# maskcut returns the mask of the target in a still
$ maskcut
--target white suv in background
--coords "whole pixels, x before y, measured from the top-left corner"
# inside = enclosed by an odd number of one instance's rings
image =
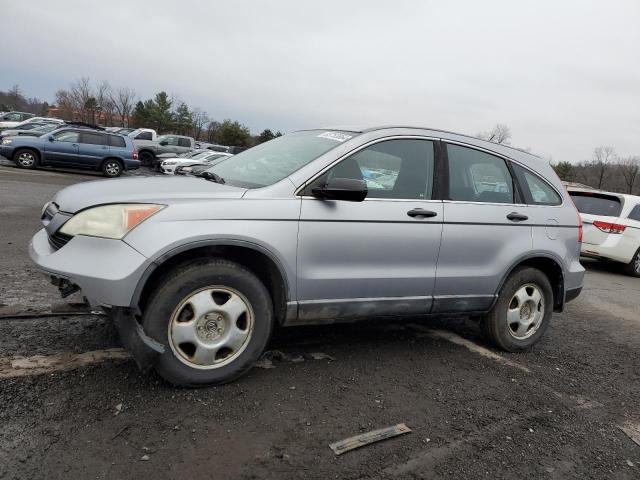
[[[631,195],[585,189],[570,188],[569,192],[582,218],[584,231],[581,252],[582,256],[611,260],[625,264],[625,270],[629,275],[640,277],[640,197]]]

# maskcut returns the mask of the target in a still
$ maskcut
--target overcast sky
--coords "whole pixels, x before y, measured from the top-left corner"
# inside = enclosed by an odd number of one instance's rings
[[[52,101],[56,90],[83,76],[109,81],[112,86],[131,86],[145,99],[162,89],[208,112],[213,119],[231,118],[247,124],[255,134],[265,128],[284,131],[332,125],[410,124],[476,134],[502,122],[512,129],[513,143],[548,158],[575,162],[590,158],[595,145],[613,145],[621,155],[640,155],[640,0],[432,1],[306,1],[295,0],[241,1],[156,0],[152,2],[63,0],[53,2],[0,0],[3,46],[0,55],[0,90],[18,83],[26,94]]]

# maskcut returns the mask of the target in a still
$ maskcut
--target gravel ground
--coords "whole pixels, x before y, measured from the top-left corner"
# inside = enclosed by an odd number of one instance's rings
[[[524,368],[510,366],[429,334],[429,329],[445,329],[486,348],[474,322],[450,319],[387,323],[375,322],[278,330],[271,343],[273,369],[257,368],[230,385],[192,390],[171,388],[154,375],[141,375],[130,360],[108,361],[76,369],[0,380],[0,479],[78,478],[244,478],[249,479],[342,478],[476,478],[623,479],[640,478],[640,448],[619,429],[622,424],[640,425],[640,341],[638,307],[640,280],[623,276],[615,267],[589,262],[585,291],[563,314],[556,315],[543,341],[528,354],[498,354]],[[28,239],[37,229],[40,206],[64,185],[94,178],[85,175],[19,171],[0,167],[0,224],[7,227],[0,230],[0,301],[6,308],[41,309],[58,300],[54,289],[30,266],[25,252]],[[0,319],[0,362],[19,356],[79,353],[117,347],[117,336],[105,316],[89,316]],[[328,444],[355,434],[403,422],[412,429],[412,433],[335,457]],[[313,359],[319,351],[329,356],[320,360]]]

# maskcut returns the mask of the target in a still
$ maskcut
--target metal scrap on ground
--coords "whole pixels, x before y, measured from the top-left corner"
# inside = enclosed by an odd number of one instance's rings
[[[336,442],[329,445],[336,455],[340,455],[351,450],[356,449],[369,444],[410,432],[412,430],[403,423],[401,423],[394,426],[372,431]]]
[[[620,426],[617,427],[630,438],[634,442],[640,447],[640,424],[636,424],[628,422]]]

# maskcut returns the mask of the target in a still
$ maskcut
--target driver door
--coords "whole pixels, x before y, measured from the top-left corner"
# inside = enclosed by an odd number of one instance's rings
[[[431,309],[436,267],[443,225],[443,203],[439,200],[432,200],[434,163],[434,141],[423,139],[408,138],[381,141],[366,147],[342,160],[309,184],[303,191],[299,229],[297,266],[299,323],[306,323],[376,315],[411,315],[428,313]],[[331,178],[365,179],[369,193],[364,201],[322,200],[311,195],[312,189],[325,184]]]
[[[78,162],[79,144],[79,132],[71,130],[65,130],[50,136],[44,147],[44,162],[48,164],[65,165],[71,166]]]

